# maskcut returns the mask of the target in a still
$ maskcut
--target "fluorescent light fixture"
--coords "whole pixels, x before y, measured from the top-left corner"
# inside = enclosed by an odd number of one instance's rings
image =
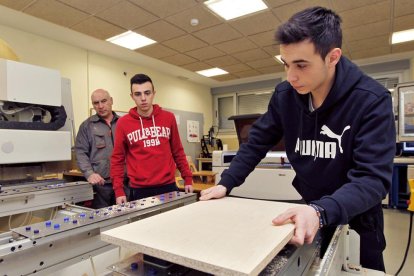
[[[414,29],[411,29],[402,31],[396,32],[395,31],[392,35],[391,43],[394,44],[411,41],[414,40]]]
[[[281,55],[277,55],[273,57],[279,62],[279,63],[284,64],[283,60],[281,59]]]
[[[234,19],[235,18],[263,10],[268,8],[265,3],[261,0],[210,0],[203,3],[208,7],[208,8],[226,20]]]
[[[139,34],[132,31],[128,31],[123,33],[107,39],[107,41],[132,50],[146,46],[152,44],[157,42],[140,34]]]
[[[207,77],[210,77],[219,75],[228,74],[228,72],[216,67],[217,68],[213,68],[199,71],[195,72],[197,73]]]

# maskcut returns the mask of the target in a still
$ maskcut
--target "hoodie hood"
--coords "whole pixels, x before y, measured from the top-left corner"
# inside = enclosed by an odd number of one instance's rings
[[[332,107],[342,99],[355,88],[356,85],[364,75],[360,69],[348,59],[346,57],[342,56],[340,60],[336,66],[335,75],[335,79],[333,85],[330,90],[326,98],[323,103],[315,112],[320,113]],[[295,93],[297,103],[300,107],[306,114],[310,113],[309,108],[309,94],[303,95]],[[294,89],[289,84],[292,90]]]
[[[153,107],[153,111],[150,115],[146,117],[147,116],[141,116],[137,111],[137,107],[133,107],[129,110],[129,114],[135,119],[139,120],[140,118],[143,119],[150,119],[154,116],[155,117],[161,113],[162,112],[162,108],[157,104],[154,104]]]

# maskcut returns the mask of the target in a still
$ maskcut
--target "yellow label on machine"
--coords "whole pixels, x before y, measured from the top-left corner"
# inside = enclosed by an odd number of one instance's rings
[[[409,183],[410,193],[410,198],[408,202],[408,207],[407,209],[412,212],[414,212],[414,179],[409,179]]]

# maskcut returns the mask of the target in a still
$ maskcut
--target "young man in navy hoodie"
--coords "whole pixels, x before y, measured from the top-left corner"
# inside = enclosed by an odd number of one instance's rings
[[[159,106],[153,103],[154,97],[156,93],[151,78],[144,74],[137,74],[130,79],[131,91],[130,95],[136,106],[130,109],[129,113],[123,116],[118,120],[114,148],[111,159],[111,176],[117,204],[127,202],[123,187],[123,172],[126,164],[131,192],[131,199],[135,200],[178,190],[175,181],[175,173],[177,166],[185,183],[185,192],[193,192],[192,181],[192,176],[180,138],[176,121],[174,114],[164,110]]]
[[[291,219],[295,225],[295,232],[291,242],[298,245],[308,244],[312,242],[319,228],[325,244],[329,241],[337,225],[348,224],[360,234],[360,262],[363,267],[378,270],[385,271],[382,253],[385,248],[381,202],[386,195],[391,184],[393,161],[395,150],[395,126],[390,92],[359,70],[357,66],[343,56],[341,51],[342,35],[339,16],[332,11],[321,7],[313,7],[295,14],[285,23],[277,29],[276,38],[280,44],[280,52],[288,79],[277,86],[268,106],[268,111],[255,122],[250,131],[248,143],[241,145],[228,170],[222,173],[219,185],[201,192],[201,200],[224,197],[234,187],[241,185],[249,174],[272,147],[284,136],[287,156],[296,173],[293,184],[307,204],[290,209],[273,219],[273,224],[280,225]]]

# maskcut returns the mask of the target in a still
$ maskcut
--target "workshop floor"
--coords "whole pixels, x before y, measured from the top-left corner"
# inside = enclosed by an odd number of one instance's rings
[[[387,274],[394,275],[399,268],[403,260],[408,240],[409,223],[410,217],[409,212],[405,210],[388,209],[384,209],[385,230],[384,231],[387,242],[387,246],[384,252],[385,267]],[[414,275],[414,229],[412,229],[412,233],[410,249],[404,266],[398,276],[410,276]]]

